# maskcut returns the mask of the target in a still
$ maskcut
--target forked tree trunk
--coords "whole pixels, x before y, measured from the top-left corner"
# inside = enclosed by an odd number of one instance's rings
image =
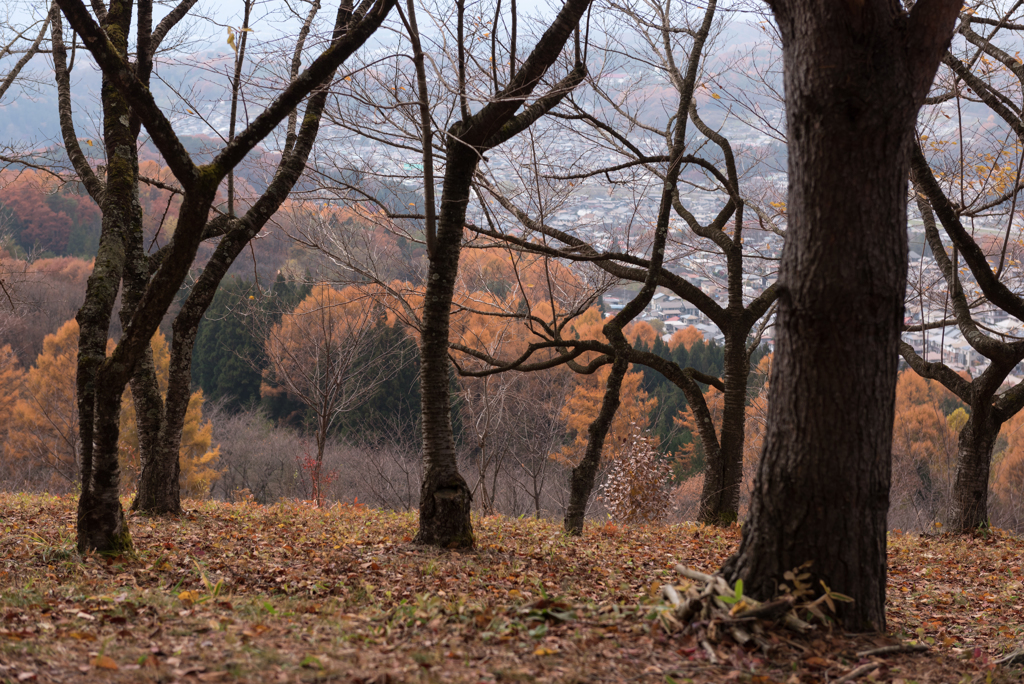
[[[956,473],[948,527],[953,532],[969,533],[988,526],[989,520],[987,504],[988,498],[990,468],[993,450],[1001,425],[991,417],[991,408],[987,406],[973,407],[970,417],[961,430],[958,441],[958,453]]]
[[[230,220],[214,254],[207,263],[174,321],[171,345],[167,396],[162,406],[162,418],[157,431],[157,442],[150,459],[144,463],[132,509],[154,514],[177,514],[181,512],[180,477],[180,445],[191,394],[191,367],[194,345],[200,323],[231,265],[249,242],[276,212],[304,170],[313,143],[317,136],[327,95],[325,91],[314,95],[308,101],[301,126],[297,135],[289,128],[289,146],[269,187],[243,217]],[[307,19],[307,27],[317,12],[314,6]],[[304,42],[300,40],[297,51],[301,52]]]
[[[888,0],[808,2],[777,0],[772,5],[783,42],[789,169],[788,228],[779,277],[778,340],[772,372],[768,428],[749,516],[739,549],[722,570],[729,581],[744,579],[744,591],[756,598],[772,597],[785,572],[810,561],[814,580],[855,598],[852,604],[840,604],[840,617],[849,629],[885,630],[886,534],[898,345],[902,328],[907,265],[906,204],[910,149],[916,116],[949,40],[960,4],[951,0],[919,0],[908,18]]]
[[[416,542],[449,548],[470,548],[474,542],[470,516],[471,493],[457,466],[451,418],[448,351],[450,315],[473,176],[483,153],[521,133],[554,107],[583,80],[587,70],[581,63],[543,95],[517,113],[561,52],[568,38],[576,28],[591,0],[567,0],[525,61],[503,90],[475,113],[462,112],[467,118],[452,125],[446,138],[447,152],[442,194],[435,235],[431,234],[432,226],[427,226],[429,268],[421,322],[421,374],[424,474],[420,495],[420,518]],[[421,97],[426,98],[425,79],[418,75],[421,85]]]
[[[114,553],[130,549],[130,540],[119,500],[118,431],[120,396],[136,367],[146,355],[150,340],[187,274],[206,231],[216,189],[227,173],[316,88],[330,79],[338,66],[363,44],[387,16],[394,0],[381,0],[357,19],[355,29],[343,35],[336,29],[332,47],[320,54],[262,114],[254,118],[243,134],[227,144],[211,164],[196,168],[146,88],[155,50],[150,3],[140,6],[137,65],[126,65],[132,10],[131,0],[110,1],[100,28],[81,0],[55,0],[103,71],[103,129],[108,168],[106,188],[96,179],[74,136],[65,55],[58,49],[60,24],[54,19],[54,56],[60,102],[61,124],[68,155],[91,195],[101,202],[103,223],[98,254],[79,315],[80,337],[77,386],[82,449],[82,492],[79,504],[78,544],[80,550]],[[160,258],[120,343],[108,358],[104,352],[112,307],[126,264],[134,213],[138,214],[138,165],[131,113],[146,119],[147,129],[185,191],[175,234]],[[187,13],[194,2],[185,0],[160,23],[167,30]],[[351,5],[339,7],[339,19],[349,19]],[[247,233],[249,223],[236,232]],[[232,234],[229,228],[216,235]]]

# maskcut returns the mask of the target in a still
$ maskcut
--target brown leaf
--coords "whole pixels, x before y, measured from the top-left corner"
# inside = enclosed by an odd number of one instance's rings
[[[91,665],[98,668],[110,670],[118,670],[119,668],[116,662],[108,656],[104,655],[99,655],[91,661]]]

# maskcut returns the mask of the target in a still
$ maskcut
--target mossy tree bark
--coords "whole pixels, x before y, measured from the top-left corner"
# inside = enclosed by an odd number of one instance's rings
[[[236,240],[252,230],[255,217],[265,221],[284,197],[273,193],[249,212],[251,220],[238,223],[208,221],[218,187],[230,170],[314,91],[302,128],[315,135],[324,89],[338,67],[373,34],[393,7],[393,0],[366,0],[357,10],[342,2],[332,43],[273,100],[271,104],[204,166],[196,166],[147,88],[153,57],[162,37],[195,3],[186,0],[153,28],[151,0],[138,2],[138,62],[127,62],[127,38],[131,24],[133,2],[112,2],[106,10],[97,4],[101,28],[81,0],[57,0],[64,15],[90,51],[103,73],[104,141],[109,154],[106,183],[97,178],[78,145],[71,119],[70,92],[65,55],[54,46],[55,65],[64,57],[64,68],[56,67],[62,132],[70,158],[84,185],[103,208],[103,229],[96,263],[78,319],[81,327],[78,379],[78,398],[83,449],[82,492],[79,504],[78,545],[81,552],[120,553],[130,549],[130,538],[119,499],[118,436],[120,397],[132,374],[144,379],[150,340],[190,269],[201,240],[222,236],[223,251],[213,274],[241,250]],[[170,243],[143,263],[134,230],[142,227],[138,197],[138,161],[134,150],[140,124],[144,125],[181,186],[182,201],[177,228]],[[109,356],[105,352],[107,331],[114,300],[121,282],[131,303],[122,339]],[[172,469],[176,472],[181,427],[176,413],[169,414],[178,430],[172,446],[166,443],[167,419],[149,461],[159,460],[160,448],[173,455]],[[194,331],[185,326],[186,334],[174,336],[178,355],[171,364],[181,381],[183,355],[190,357]],[[278,178],[289,173],[297,177],[309,152],[287,149]],[[186,307],[190,320],[198,321],[195,307]],[[197,300],[212,299],[212,293],[204,288]],[[61,30],[55,21],[54,36]]]
[[[916,117],[949,42],[960,5],[954,0],[920,0],[908,14],[888,0],[826,2],[770,1],[782,37],[789,168],[788,226],[779,277],[778,338],[772,370],[768,430],[739,551],[723,566],[728,581],[744,580],[744,591],[757,599],[771,598],[786,572],[811,560],[813,574],[832,589],[853,597],[854,603],[840,604],[839,616],[850,630],[885,630],[886,527],[898,345],[902,326],[907,267],[906,200],[910,155]],[[843,359],[842,374],[837,373],[836,359]]]

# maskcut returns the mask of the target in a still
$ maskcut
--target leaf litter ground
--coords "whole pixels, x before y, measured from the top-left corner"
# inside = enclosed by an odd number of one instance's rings
[[[890,536],[889,637],[821,631],[803,637],[772,629],[770,656],[719,642],[710,653],[691,637],[666,634],[654,618],[662,582],[679,582],[672,569],[676,563],[712,573],[738,544],[738,528],[722,530],[692,525],[633,528],[593,524],[582,539],[566,538],[555,522],[494,516],[474,520],[479,548],[462,554],[413,545],[416,516],[345,505],[318,510],[299,503],[267,506],[205,502],[186,515],[169,520],[133,516],[130,521],[138,557],[129,559],[78,558],[74,553],[74,499],[0,493],[0,681],[303,682],[385,683],[406,682],[719,682],[784,683],[833,682],[860,669],[859,682],[1018,682],[1024,669],[993,663],[1024,641],[1024,540],[1002,533],[966,539],[896,535]],[[910,641],[931,646],[928,652],[858,657],[858,652]]]

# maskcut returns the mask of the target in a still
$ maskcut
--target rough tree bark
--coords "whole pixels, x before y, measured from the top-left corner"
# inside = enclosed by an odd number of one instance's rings
[[[850,629],[885,629],[886,532],[895,387],[907,268],[906,203],[910,152],[916,116],[950,39],[960,3],[955,0],[921,0],[906,14],[891,0],[774,0],[770,4],[782,35],[789,167],[788,230],[779,276],[778,339],[772,371],[768,430],[739,551],[724,566],[723,573],[730,582],[743,578],[745,591],[756,598],[770,598],[785,572],[811,560],[813,574],[832,589],[854,597],[854,602],[840,606],[840,617]]]

